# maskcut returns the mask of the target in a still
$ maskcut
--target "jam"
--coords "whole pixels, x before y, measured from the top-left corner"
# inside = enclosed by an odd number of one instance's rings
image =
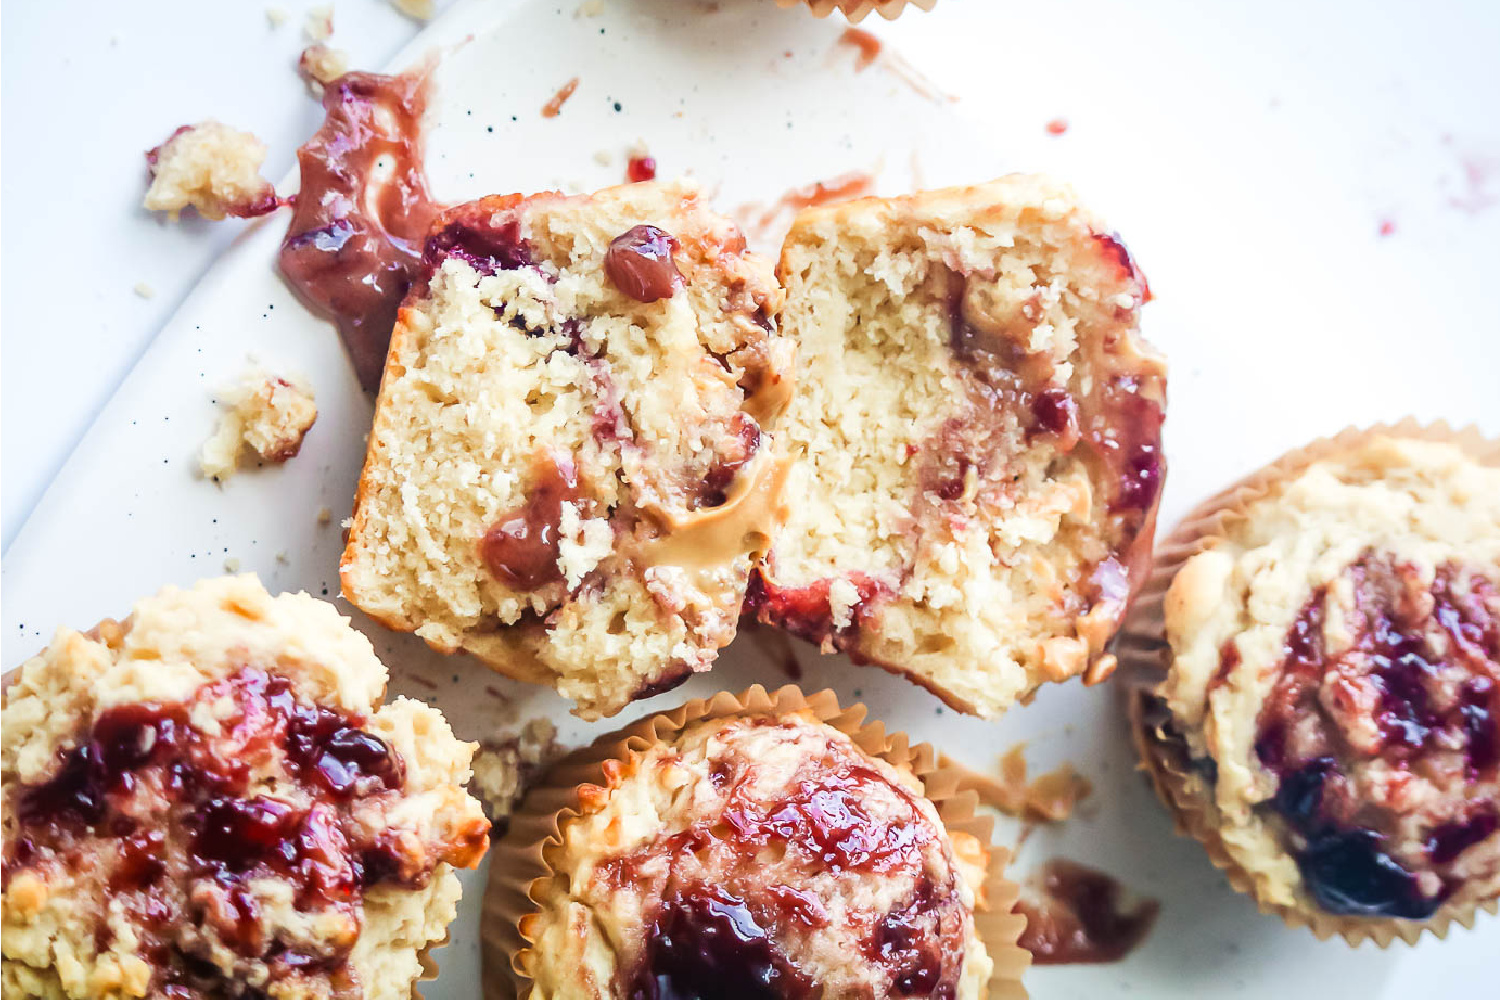
[[[628,159],[626,174],[628,182],[638,183],[651,181],[655,179],[657,174],[657,163],[655,159],[649,156],[633,156]]]
[[[1283,821],[1308,892],[1328,913],[1422,919],[1431,915],[1457,885],[1457,876],[1447,870],[1463,853],[1496,832],[1496,814],[1492,808],[1472,808],[1470,801],[1485,794],[1475,783],[1495,781],[1495,657],[1500,641],[1486,603],[1494,585],[1477,576],[1461,594],[1453,587],[1454,568],[1442,567],[1428,586],[1413,568],[1368,552],[1347,569],[1355,607],[1342,618],[1353,639],[1345,649],[1330,650],[1323,639],[1329,588],[1317,589],[1286,632],[1274,686],[1260,713],[1255,749],[1260,764],[1277,777],[1277,790],[1269,806]],[[1429,827],[1423,843],[1399,846],[1389,839],[1410,829],[1399,797],[1421,794]],[[1426,765],[1427,758],[1446,760],[1458,753],[1464,768]],[[1469,675],[1461,684],[1451,681],[1455,665]],[[1412,781],[1428,783],[1424,792],[1406,791]],[[1418,876],[1434,868],[1438,883]],[[1373,763],[1375,779],[1365,778]]]
[[[559,563],[562,504],[579,500],[578,480],[571,459],[547,457],[538,462],[535,477],[522,507],[496,521],[479,542],[480,557],[497,580],[517,590],[533,591],[564,579]]]
[[[279,269],[303,299],[335,320],[362,386],[371,391],[378,387],[399,304],[423,265],[422,241],[437,211],[429,194],[421,152],[421,121],[428,97],[425,72],[391,76],[353,71],[326,86],[323,97],[326,119],[319,131],[298,152],[301,188],[295,198],[295,211],[279,255]]]
[[[929,878],[921,876],[911,900],[893,909],[880,920],[870,941],[872,958],[890,971],[892,995],[919,997],[954,997],[962,965],[963,911],[951,893],[940,898]]]
[[[1018,943],[1031,953],[1035,965],[1118,962],[1142,942],[1154,924],[1160,904],[1146,899],[1127,912],[1121,906],[1121,888],[1118,882],[1104,873],[1067,860],[1053,859],[1040,871],[1040,900],[1020,899],[1016,909],[1027,917],[1027,925]]]
[[[492,275],[500,271],[515,270],[535,264],[530,248],[520,233],[520,220],[513,218],[499,224],[476,225],[461,218],[456,218],[444,225],[428,238],[425,251],[426,265],[435,269],[449,256],[462,260],[482,275]]]
[[[604,266],[608,278],[621,293],[637,301],[649,303],[672,297],[683,280],[672,256],[678,246],[674,238],[659,228],[649,225],[638,225],[613,240],[606,252]]]
[[[882,584],[858,572],[850,574],[848,579],[857,589],[859,597],[852,611],[852,624],[841,628],[835,626],[829,596],[833,579],[818,580],[802,588],[784,588],[767,579],[763,571],[758,568],[752,571],[742,613],[764,624],[774,624],[812,643],[831,642],[837,649],[851,645],[862,618],[887,590]]]
[[[363,823],[349,822],[351,803],[401,788],[405,763],[383,740],[363,729],[363,717],[302,702],[285,679],[248,667],[223,680],[203,685],[186,704],[129,704],[105,710],[75,747],[61,754],[55,773],[46,782],[17,789],[16,835],[8,839],[4,873],[45,865],[103,864],[103,877],[134,923],[142,952],[157,968],[152,994],[188,998],[227,994],[234,976],[183,946],[202,947],[204,929],[210,930],[242,960],[265,965],[273,982],[298,970],[342,968],[347,952],[308,955],[282,941],[268,939],[253,889],[254,880],[273,877],[291,886],[296,907],[305,912],[341,911],[353,922],[365,888],[379,884],[421,884],[429,875],[426,858],[408,860],[386,833],[366,844]],[[214,731],[202,732],[190,721],[209,711],[218,723]],[[252,775],[263,775],[258,794],[250,789]]]
[[[699,506],[712,507],[722,506],[728,500],[728,490],[735,477],[751,460],[759,450],[762,440],[762,435],[759,427],[754,420],[744,413],[736,413],[732,421],[729,440],[716,463],[709,469],[703,480],[699,493]]]

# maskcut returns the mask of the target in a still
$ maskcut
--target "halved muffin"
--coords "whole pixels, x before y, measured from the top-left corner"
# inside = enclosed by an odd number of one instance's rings
[[[792,462],[785,492],[796,499],[760,570],[748,605],[761,617],[824,646],[908,675],[960,710],[991,717],[1047,680],[1106,677],[1114,663],[1105,649],[1147,565],[1163,469],[1160,441],[1165,392],[1165,366],[1139,336],[1139,310],[1151,293],[1122,243],[1063,188],[1040,178],[1013,175],[991,183],[890,199],[865,199],[802,212],[787,237],[778,271],[787,295],[779,327],[798,343],[797,392],[777,439]]]
[[[751,254],[733,224],[701,207],[693,188],[639,183],[584,196],[492,197],[453,209],[439,218],[427,242],[428,273],[409,294],[395,328],[342,570],[344,596],[389,627],[415,632],[441,651],[467,650],[505,674],[555,687],[589,717],[614,713],[634,698],[666,689],[709,665],[734,635],[753,555],[763,550],[777,510],[780,475],[768,442],[790,390],[791,345],[772,328],[781,295],[768,264]]]
[[[456,740],[438,710],[404,698],[381,707],[387,674],[368,642],[328,605],[301,593],[271,597],[248,576],[207,581],[187,590],[169,588],[139,603],[125,622],[104,621],[88,634],[60,628],[48,649],[22,665],[5,695],[3,719],[4,885],[2,986],[5,997],[83,998],[275,996],[407,1000],[429,948],[444,940],[461,892],[453,867],[474,867],[486,849],[489,829],[478,803],[464,792],[473,745]]]

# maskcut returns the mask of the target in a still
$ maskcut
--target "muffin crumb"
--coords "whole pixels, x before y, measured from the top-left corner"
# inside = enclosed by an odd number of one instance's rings
[[[147,210],[167,212],[169,220],[176,221],[182,210],[190,206],[206,219],[217,221],[231,215],[246,219],[273,211],[279,204],[273,186],[259,174],[267,151],[256,136],[211,119],[178,128],[168,139],[145,154],[152,179],[142,203]]]
[[[245,452],[253,453],[262,462],[281,464],[299,453],[303,438],[316,420],[317,411],[311,387],[304,380],[284,378],[253,369],[236,384],[221,393],[220,402],[226,409],[214,434],[204,445],[200,454],[200,467],[204,476],[222,483],[235,473]]]
[[[330,3],[324,5],[316,6],[308,10],[304,22],[304,34],[310,42],[323,42],[333,35],[334,29],[334,5]]]
[[[424,21],[432,19],[434,12],[434,0],[392,0],[393,5],[402,13],[411,18]]]
[[[324,43],[315,43],[303,49],[298,62],[298,73],[320,93],[323,86],[332,82],[347,73],[349,69],[349,57],[345,51],[331,47]]]
[[[537,717],[528,721],[518,733],[481,742],[473,762],[473,786],[492,824],[503,827],[537,776],[567,751],[556,741],[557,731],[555,724],[545,717]]]

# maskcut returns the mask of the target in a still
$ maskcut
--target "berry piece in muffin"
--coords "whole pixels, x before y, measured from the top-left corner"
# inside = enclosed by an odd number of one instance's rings
[[[914,774],[864,752],[845,734],[801,712],[780,717],[756,714],[699,722],[609,770],[608,787],[586,786],[580,812],[564,820],[560,841],[546,849],[545,860],[555,874],[532,891],[539,910],[522,918],[521,933],[532,944],[519,958],[534,997],[595,998],[718,996],[769,998],[982,997],[992,964],[974,926],[975,899],[987,862],[987,847],[971,834],[947,830]]]
[[[1421,921],[1465,912],[1500,895],[1500,469],[1480,465],[1450,444],[1375,435],[1276,482],[1213,535],[1173,577],[1164,605],[1171,670],[1158,692],[1166,713],[1151,738],[1185,758],[1175,796],[1202,817],[1200,825],[1251,878],[1259,900],[1282,909],[1355,921]]]
[[[124,623],[105,621],[87,635],[62,628],[44,653],[22,665],[5,695],[3,714],[3,983],[5,996],[60,998],[273,996],[408,999],[425,950],[444,938],[461,893],[454,867],[473,867],[486,849],[488,825],[477,802],[464,792],[473,746],[456,740],[438,710],[404,698],[380,707],[387,674],[367,641],[328,605],[303,594],[270,597],[251,576],[202,582],[188,591],[171,588],[140,602]]]
[[[1163,470],[1160,436],[1165,390],[1164,367],[1138,334],[1139,311],[1150,292],[1123,245],[1063,189],[1037,177],[1013,176],[985,185],[893,199],[867,199],[801,212],[785,242],[779,270],[787,295],[780,328],[798,342],[797,391],[779,437],[793,462],[786,491],[803,500],[792,507],[753,586],[751,605],[759,616],[824,646],[908,675],[962,711],[994,716],[1047,680],[1103,679],[1115,662],[1105,651],[1147,562]]]
[[[344,594],[388,627],[415,632],[441,651],[467,650],[504,674],[554,686],[587,716],[613,713],[635,698],[662,691],[709,665],[734,635],[753,557],[763,550],[778,504],[782,468],[772,457],[771,436],[790,389],[790,344],[771,327],[781,295],[768,265],[749,253],[733,224],[703,208],[689,187],[638,183],[586,196],[493,197],[452,209],[438,219],[427,242],[427,272],[401,309],[386,367],[342,572]]]

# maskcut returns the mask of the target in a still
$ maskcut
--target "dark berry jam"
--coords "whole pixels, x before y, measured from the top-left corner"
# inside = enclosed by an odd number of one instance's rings
[[[63,754],[50,780],[17,789],[16,831],[7,838],[5,874],[40,865],[98,865],[101,878],[125,905],[139,939],[139,949],[157,968],[151,995],[179,997],[270,995],[244,989],[215,964],[178,946],[212,932],[242,958],[266,964],[271,982],[297,972],[325,971],[339,978],[347,950],[308,955],[291,943],[269,938],[253,892],[253,880],[274,877],[290,885],[296,907],[304,913],[341,912],[347,922],[357,921],[362,889],[379,884],[419,885],[428,875],[428,858],[408,859],[386,831],[367,844],[364,822],[351,822],[352,803],[402,787],[405,763],[385,742],[363,729],[364,718],[301,701],[287,680],[248,667],[223,680],[203,685],[186,704],[128,704],[103,711],[73,749]],[[212,715],[216,725],[206,733],[192,723],[200,710]]]
[[[436,213],[428,190],[421,150],[421,123],[428,91],[425,73],[388,76],[353,71],[324,88],[325,123],[299,151],[300,189],[295,198],[295,211],[279,255],[279,267],[293,288],[308,302],[336,321],[361,384],[369,391],[378,387],[399,303],[423,266],[422,242]],[[389,172],[376,168],[381,161],[391,164]]]
[[[633,156],[628,159],[626,175],[628,181],[632,183],[648,182],[654,180],[657,174],[657,164],[655,158],[648,156]]]
[[[483,225],[459,218],[445,224],[427,239],[425,254],[428,267],[437,268],[445,258],[452,257],[463,261],[481,274],[492,275],[501,271],[514,270],[533,265],[534,260],[529,246],[520,234],[520,220],[513,218],[499,224],[487,220]]]
[[[1142,294],[1142,303],[1151,301],[1153,297],[1146,279],[1123,240],[1116,233],[1094,234],[1094,239],[1107,259],[1111,260],[1119,270],[1121,277],[1136,283],[1140,286]]]
[[[1342,629],[1352,641],[1330,649],[1323,638],[1330,588],[1318,588],[1287,630],[1273,688],[1261,710],[1255,747],[1257,758],[1279,781],[1269,807],[1287,823],[1289,844],[1310,894],[1328,913],[1422,919],[1435,911],[1463,877],[1447,870],[1463,853],[1496,832],[1494,808],[1470,803],[1489,794],[1481,783],[1495,781],[1493,706],[1500,645],[1486,603],[1492,584],[1475,576],[1461,594],[1453,588],[1454,567],[1443,567],[1429,585],[1413,567],[1367,552],[1346,570],[1354,607],[1341,612]],[[1408,801],[1424,801],[1425,840],[1412,845]],[[1445,763],[1461,752],[1461,770]],[[1455,667],[1470,675],[1455,684]]]
[[[898,905],[878,921],[870,943],[870,958],[889,971],[892,995],[918,997],[954,997],[961,969],[964,913],[954,893],[939,894],[925,874],[919,880],[912,898],[903,905]]]
[[[640,302],[649,303],[672,297],[683,280],[673,258],[677,245],[675,238],[655,226],[639,225],[612,240],[606,253],[604,264],[607,277],[621,293]]]
[[[700,492],[699,504],[703,507],[718,507],[727,502],[729,488],[735,477],[754,457],[760,448],[762,437],[758,424],[745,413],[735,413],[730,435],[718,459],[705,475]]]
[[[560,548],[560,525],[563,503],[577,501],[579,497],[577,476],[571,459],[549,457],[537,462],[535,477],[523,506],[498,520],[485,534],[479,544],[480,557],[497,580],[517,590],[533,591],[564,579],[558,563]]]
[[[1027,925],[1018,943],[1031,953],[1035,965],[1117,962],[1143,942],[1159,913],[1159,903],[1145,899],[1128,912],[1121,907],[1121,885],[1107,874],[1070,861],[1054,858],[1041,869],[1039,901],[1021,898],[1016,909],[1027,917]]]
[[[743,901],[717,887],[699,886],[664,899],[650,926],[644,961],[630,981],[629,996],[637,1000],[797,1000],[816,996],[815,984],[793,967]]]
[[[774,624],[810,642],[821,643],[827,641],[840,648],[851,644],[857,633],[861,619],[887,591],[884,585],[858,572],[851,574],[849,578],[858,591],[859,598],[852,610],[852,624],[841,628],[835,626],[829,596],[832,579],[819,580],[800,588],[782,588],[767,579],[759,569],[752,571],[743,610],[744,614],[764,624]]]

